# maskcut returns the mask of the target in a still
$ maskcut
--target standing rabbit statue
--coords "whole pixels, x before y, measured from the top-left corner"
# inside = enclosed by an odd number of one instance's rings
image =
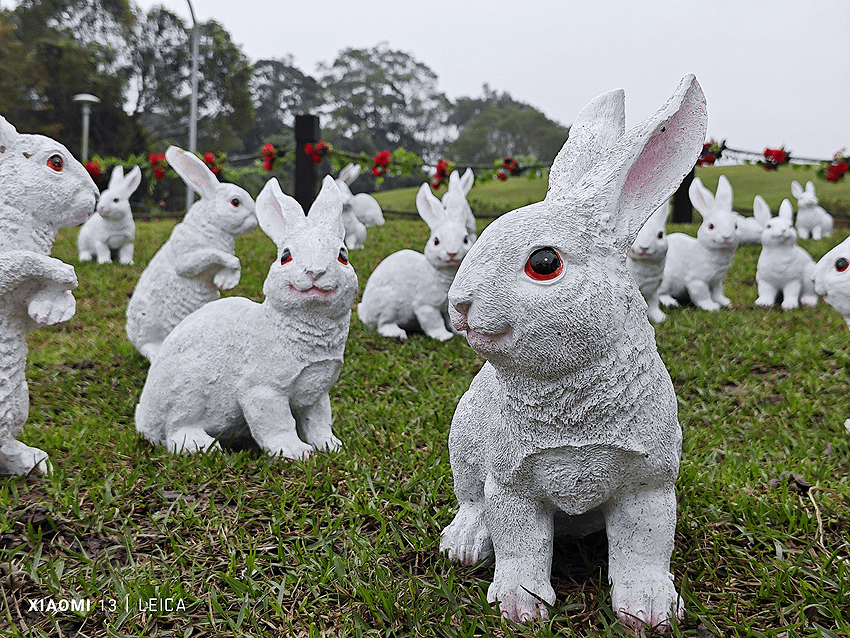
[[[78,225],[94,212],[98,191],[87,171],[64,146],[49,138],[39,135],[21,134],[0,115],[0,474],[26,474],[35,469],[42,472],[49,472],[48,454],[16,440],[28,418],[29,394],[25,374],[27,355],[26,334],[42,325],[54,325],[69,320],[75,313],[75,300],[71,292],[78,284],[73,266],[49,256],[57,232],[60,228]]]
[[[798,208],[796,226],[800,239],[807,239],[811,238],[816,240],[830,236],[834,225],[833,217],[819,205],[819,201],[816,195],[815,187],[813,181],[808,181],[805,189],[796,181],[792,181],[791,188],[792,194],[797,200]]]
[[[385,337],[407,339],[407,331],[420,329],[429,337],[443,341],[451,339],[454,333],[448,329],[447,294],[458,268],[473,242],[466,225],[466,215],[459,206],[448,210],[432,192],[428,183],[424,183],[417,192],[416,203],[420,217],[428,224],[431,232],[423,254],[407,249],[393,253],[380,262],[369,278],[357,309],[359,319]]]
[[[381,226],[385,223],[380,205],[371,195],[364,193],[352,194],[350,186],[360,174],[361,170],[360,165],[350,163],[341,170],[336,182],[341,194],[343,203],[343,222],[346,234],[346,246],[350,249],[358,249],[363,247],[367,232],[367,227],[374,226]]]
[[[220,291],[234,288],[240,280],[241,264],[235,253],[235,237],[252,232],[257,226],[254,201],[246,191],[236,185],[220,182],[205,164],[193,154],[171,145],[166,152],[166,159],[182,179],[200,194],[201,199],[193,204],[181,223],[177,224],[168,240],[154,256],[140,277],[128,305],[126,329],[128,338],[142,355],[153,361],[162,341],[182,319],[205,304],[220,297]]]
[[[307,217],[296,200],[283,194],[276,179],[269,180],[257,198],[257,214],[262,230],[274,241],[279,251],[264,284],[265,301],[261,304],[242,297],[230,297],[207,304],[180,323],[163,343],[151,367],[136,412],[136,429],[152,442],[165,445],[170,451],[190,453],[218,446],[217,440],[241,439],[248,435],[266,452],[291,459],[304,458],[314,450],[340,448],[341,442],[333,435],[329,390],[339,377],[350,322],[351,308],[357,289],[357,277],[349,261],[341,218],[342,200],[332,177],[327,176]]]
[[[695,238],[681,233],[673,233],[668,236],[668,250],[662,283],[659,292],[659,300],[666,306],[676,306],[689,300],[696,306],[705,310],[714,311],[732,304],[723,292],[723,279],[732,264],[739,240],[737,232],[737,219],[732,210],[732,188],[727,178],[721,174],[718,183],[716,197],[702,183],[698,177],[691,182],[689,194],[692,203],[703,219]]]
[[[135,229],[129,199],[141,183],[141,169],[136,165],[125,177],[123,167],[119,165],[113,169],[107,189],[101,193],[96,212],[81,228],[78,237],[78,249],[80,261],[90,261],[96,259],[99,264],[111,263],[112,253],[116,250],[119,263],[127,265],[133,264]]]
[[[457,169],[451,172],[449,179],[448,188],[442,199],[443,206],[448,210],[460,209],[457,214],[464,216],[468,235],[473,243],[477,237],[477,230],[476,221],[470,205],[466,199],[474,183],[474,174],[471,168],[467,168],[462,177]]]
[[[649,215],[670,196],[693,166],[703,144],[707,119],[704,97],[695,77],[687,76],[668,103],[639,126],[625,133],[624,94],[620,89],[597,97],[577,116],[566,143],[552,165],[546,199],[501,216],[484,231],[461,266],[448,296],[454,328],[465,331],[470,346],[487,360],[456,408],[449,437],[449,449],[459,512],[442,534],[440,548],[467,566],[495,553],[495,572],[486,598],[499,602],[502,614],[518,622],[545,616],[556,595],[550,582],[555,513],[567,514],[570,531],[580,534],[603,527],[607,530],[612,608],[626,625],[665,625],[682,610],[669,568],[676,521],[676,486],[682,437],[672,381],[658,353],[641,294],[627,269],[626,254]]]
[[[801,304],[811,307],[816,306],[818,299],[812,278],[815,267],[815,262],[806,250],[797,245],[797,234],[793,225],[793,208],[789,199],[784,199],[780,206],[778,217],[772,218],[769,206],[761,196],[757,195],[754,200],[754,216],[762,228],[762,248],[757,267],[756,278],[759,294],[754,304],[761,306],[771,306],[776,304],[780,293],[782,297],[782,310],[796,309]]]
[[[665,225],[669,214],[669,203],[665,201],[659,208],[655,210],[640,230],[629,252],[627,261],[630,272],[647,304],[647,312],[649,319],[657,323],[664,321],[666,316],[660,308],[658,293],[661,284],[668,247]]]

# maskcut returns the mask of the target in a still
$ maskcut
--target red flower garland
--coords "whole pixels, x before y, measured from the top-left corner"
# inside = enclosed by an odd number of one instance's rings
[[[220,179],[222,174],[222,166],[216,159],[215,155],[210,152],[204,153],[203,160],[204,162],[215,176]]]
[[[102,159],[96,158],[92,160],[89,160],[85,163],[85,167],[87,171],[94,180],[98,179],[102,175],[103,169],[103,164]]]
[[[449,177],[451,163],[445,159],[441,159],[437,164],[435,168],[435,174],[431,177],[430,184],[434,190],[438,189]]]
[[[320,164],[322,160],[333,148],[323,140],[316,143],[315,145],[311,143],[307,143],[304,148],[305,153],[310,156],[311,160],[316,164]]]
[[[696,165],[699,166],[713,166],[717,160],[721,158],[722,154],[726,147],[725,142],[720,142],[719,144],[712,139],[704,144],[700,156],[697,160]]]
[[[160,154],[151,154],[149,157],[149,162],[151,165],[154,175],[157,180],[162,180],[165,175],[165,170],[168,165],[164,153]]]
[[[497,178],[501,181],[507,181],[507,174],[505,171],[499,170],[496,175]]]
[[[777,149],[766,148],[763,153],[765,160],[759,162],[765,170],[776,170],[781,165],[789,163],[790,159],[790,155],[784,150],[784,146]]]
[[[390,152],[387,150],[383,150],[374,157],[374,164],[371,170],[372,174],[377,177],[382,177],[386,175],[391,158]]]
[[[273,169],[277,153],[274,147],[271,143],[267,143],[262,147],[261,151],[264,158],[263,166],[266,171],[270,171]]]
[[[504,156],[503,158],[502,167],[512,176],[518,176],[522,174],[522,170],[514,158],[509,156]]]

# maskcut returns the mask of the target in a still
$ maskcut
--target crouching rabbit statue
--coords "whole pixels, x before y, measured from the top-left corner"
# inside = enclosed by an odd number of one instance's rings
[[[643,299],[627,268],[626,256],[637,234],[652,212],[673,193],[698,157],[705,135],[707,117],[704,96],[694,76],[687,76],[669,102],[642,124],[625,134],[624,93],[616,90],[596,98],[578,115],[567,142],[553,164],[546,199],[499,217],[483,232],[460,267],[448,296],[453,325],[487,361],[458,405],[451,425],[449,448],[459,512],[442,534],[441,549],[466,566],[495,553],[495,573],[487,595],[509,619],[524,620],[547,616],[546,606],[556,601],[550,578],[555,513],[566,513],[572,533],[581,534],[605,527],[608,536],[612,607],[626,625],[665,625],[682,610],[669,568],[676,520],[675,483],[679,466],[681,435],[673,384],[657,350]]]

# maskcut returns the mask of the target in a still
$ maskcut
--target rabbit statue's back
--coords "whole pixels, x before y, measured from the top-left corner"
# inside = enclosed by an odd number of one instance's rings
[[[81,228],[78,237],[78,251],[80,261],[96,260],[100,264],[111,263],[115,251],[121,264],[129,265],[133,263],[135,228],[129,199],[141,183],[141,169],[137,166],[133,167],[125,177],[122,165],[118,165],[113,169],[107,189],[102,192],[96,211]]]
[[[253,231],[257,224],[254,201],[245,190],[233,184],[221,183],[203,162],[193,154],[172,146],[165,152],[168,162],[188,185],[200,193],[201,199],[193,204],[181,223],[177,224],[168,240],[154,256],[143,272],[128,303],[126,330],[129,339],[142,355],[153,361],[163,340],[181,320],[204,305],[220,297],[220,290],[232,289],[239,283],[242,266],[235,254],[235,238]]]
[[[26,333],[42,325],[53,325],[70,319],[75,311],[75,301],[71,291],[78,285],[74,267],[49,256],[57,232],[60,228],[78,225],[94,212],[98,191],[89,174],[64,146],[49,138],[39,135],[20,134],[4,118],[0,116],[0,474],[25,474],[33,470],[45,471],[49,469],[46,452],[22,443],[16,439],[28,418],[29,396],[25,375],[27,352]]]
[[[625,134],[624,92],[615,91],[596,98],[577,116],[568,140],[552,166],[546,199],[499,217],[484,230],[462,264],[449,293],[450,311],[455,328],[466,332],[468,343],[488,360],[459,403],[451,427],[448,446],[460,510],[440,540],[449,557],[470,565],[494,552],[495,572],[487,600],[500,602],[502,613],[515,621],[544,616],[556,597],[550,582],[554,514],[559,511],[571,516],[573,530],[580,534],[604,521],[608,536],[612,607],[625,624],[663,625],[682,611],[669,569],[676,522],[675,482],[678,471],[681,440],[676,399],[670,377],[658,354],[639,289],[627,271],[626,254],[650,213],[671,195],[694,164],[704,141],[707,116],[703,94],[693,76],[687,77],[666,105],[641,125]]]
[[[342,207],[338,189],[328,175],[307,218],[296,200],[283,194],[275,178],[268,182],[257,198],[257,213],[262,230],[276,243],[279,251],[264,284],[265,301],[260,304],[238,296],[213,301],[185,319],[163,342],[160,355],[153,362],[136,411],[136,428],[149,440],[166,446],[173,451],[193,452],[217,445],[217,438],[225,441],[250,437],[266,452],[288,458],[302,458],[319,449],[337,449],[342,443],[333,435],[329,390],[339,377],[350,321],[351,308],[357,289],[357,277],[348,260],[341,217]]]

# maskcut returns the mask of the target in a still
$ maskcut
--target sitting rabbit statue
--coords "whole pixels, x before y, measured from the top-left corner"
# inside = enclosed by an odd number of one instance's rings
[[[193,204],[181,223],[177,224],[168,240],[154,256],[141,275],[128,305],[126,328],[127,336],[140,353],[152,361],[166,336],[182,319],[205,304],[220,297],[220,291],[234,288],[239,282],[241,270],[240,260],[235,256],[235,237],[252,232],[257,226],[254,201],[246,191],[236,185],[219,182],[210,169],[196,156],[172,145],[166,152],[166,159],[182,179],[200,194],[201,199]]]
[[[475,241],[477,237],[477,230],[476,221],[470,205],[467,200],[467,196],[471,189],[474,183],[474,174],[471,168],[468,168],[461,177],[458,170],[453,170],[449,177],[448,188],[442,199],[443,206],[448,210],[457,208],[461,210],[465,218],[467,231],[471,242]]]
[[[343,221],[346,233],[346,245],[349,250],[363,248],[367,232],[367,227],[374,226],[380,226],[384,224],[383,214],[380,205],[371,195],[364,193],[352,194],[350,186],[360,174],[362,168],[357,164],[350,163],[341,170],[336,182],[341,194],[343,202]]]
[[[624,93],[618,89],[595,98],[576,118],[567,141],[552,165],[546,199],[500,216],[486,228],[461,265],[448,296],[454,328],[465,331],[470,346],[487,360],[456,408],[449,437],[449,449],[459,512],[442,534],[440,548],[467,566],[495,553],[495,573],[487,594],[488,602],[498,601],[503,615],[518,622],[545,616],[556,595],[550,583],[555,513],[562,511],[577,534],[605,527],[608,537],[612,608],[626,625],[665,625],[682,610],[669,568],[676,522],[676,485],[682,437],[673,385],[659,354],[640,292],[627,270],[626,254],[649,215],[669,198],[693,166],[704,141],[707,118],[703,94],[694,76],[688,76],[661,110],[625,134]]]
[[[112,259],[112,252],[117,251],[119,263],[127,265],[133,264],[135,228],[129,199],[141,183],[141,169],[136,165],[125,177],[122,165],[118,165],[113,169],[107,189],[101,193],[96,212],[81,228],[78,237],[78,249],[80,261],[90,261],[96,259],[99,264],[111,263]]]
[[[789,199],[784,199],[780,206],[778,217],[773,218],[768,204],[761,196],[757,195],[754,200],[754,216],[762,228],[762,248],[757,267],[756,278],[759,295],[754,304],[761,306],[771,306],[775,304],[781,292],[783,310],[795,309],[801,304],[811,307],[816,306],[818,299],[812,278],[815,267],[815,262],[806,250],[797,245],[797,234],[793,225],[793,208]]]
[[[791,188],[792,194],[797,200],[798,208],[796,226],[800,239],[807,239],[811,238],[816,240],[830,236],[834,225],[833,217],[819,205],[819,201],[816,195],[815,187],[813,181],[808,181],[805,189],[796,181],[792,181]]]
[[[680,232],[668,235],[668,251],[659,297],[664,306],[676,306],[689,300],[699,308],[712,311],[731,305],[731,301],[723,294],[723,279],[731,266],[738,244],[737,219],[732,210],[732,188],[727,178],[721,174],[718,183],[716,197],[702,183],[699,177],[694,178],[689,187],[689,194],[692,204],[703,217],[696,239]]]
[[[332,177],[327,176],[307,217],[296,200],[283,194],[276,179],[269,180],[257,198],[259,225],[278,247],[277,259],[272,264],[264,285],[265,300],[262,304],[237,296],[211,302],[182,321],[167,337],[151,367],[136,412],[136,427],[148,440],[165,445],[171,451],[189,453],[218,446],[217,440],[241,439],[247,434],[266,452],[291,459],[304,458],[316,449],[336,450],[342,443],[333,435],[329,390],[339,377],[350,322],[351,308],[357,289],[357,277],[349,261],[341,218],[342,200]]]
[[[458,206],[448,210],[432,192],[428,183],[424,183],[417,192],[416,203],[420,217],[429,225],[431,232],[423,254],[407,249],[393,253],[380,262],[369,278],[357,309],[359,320],[377,330],[383,337],[407,339],[407,331],[419,328],[429,337],[443,341],[451,339],[454,333],[448,329],[447,294],[458,268],[472,244],[463,209]]]
[[[75,300],[71,292],[78,284],[73,266],[49,256],[58,229],[80,224],[94,212],[98,190],[88,173],[64,146],[52,139],[39,135],[21,134],[0,115],[0,342],[0,474],[27,474],[33,470],[48,472],[50,468],[46,452],[26,445],[16,439],[27,421],[29,405],[29,394],[25,374],[27,355],[26,334],[42,325],[53,325],[69,320],[75,313]]]
[[[630,272],[647,304],[647,312],[649,319],[657,323],[664,321],[666,316],[659,306],[658,290],[661,284],[668,247],[665,227],[669,212],[669,203],[665,201],[659,208],[655,210],[640,230],[629,252],[627,261]]]

